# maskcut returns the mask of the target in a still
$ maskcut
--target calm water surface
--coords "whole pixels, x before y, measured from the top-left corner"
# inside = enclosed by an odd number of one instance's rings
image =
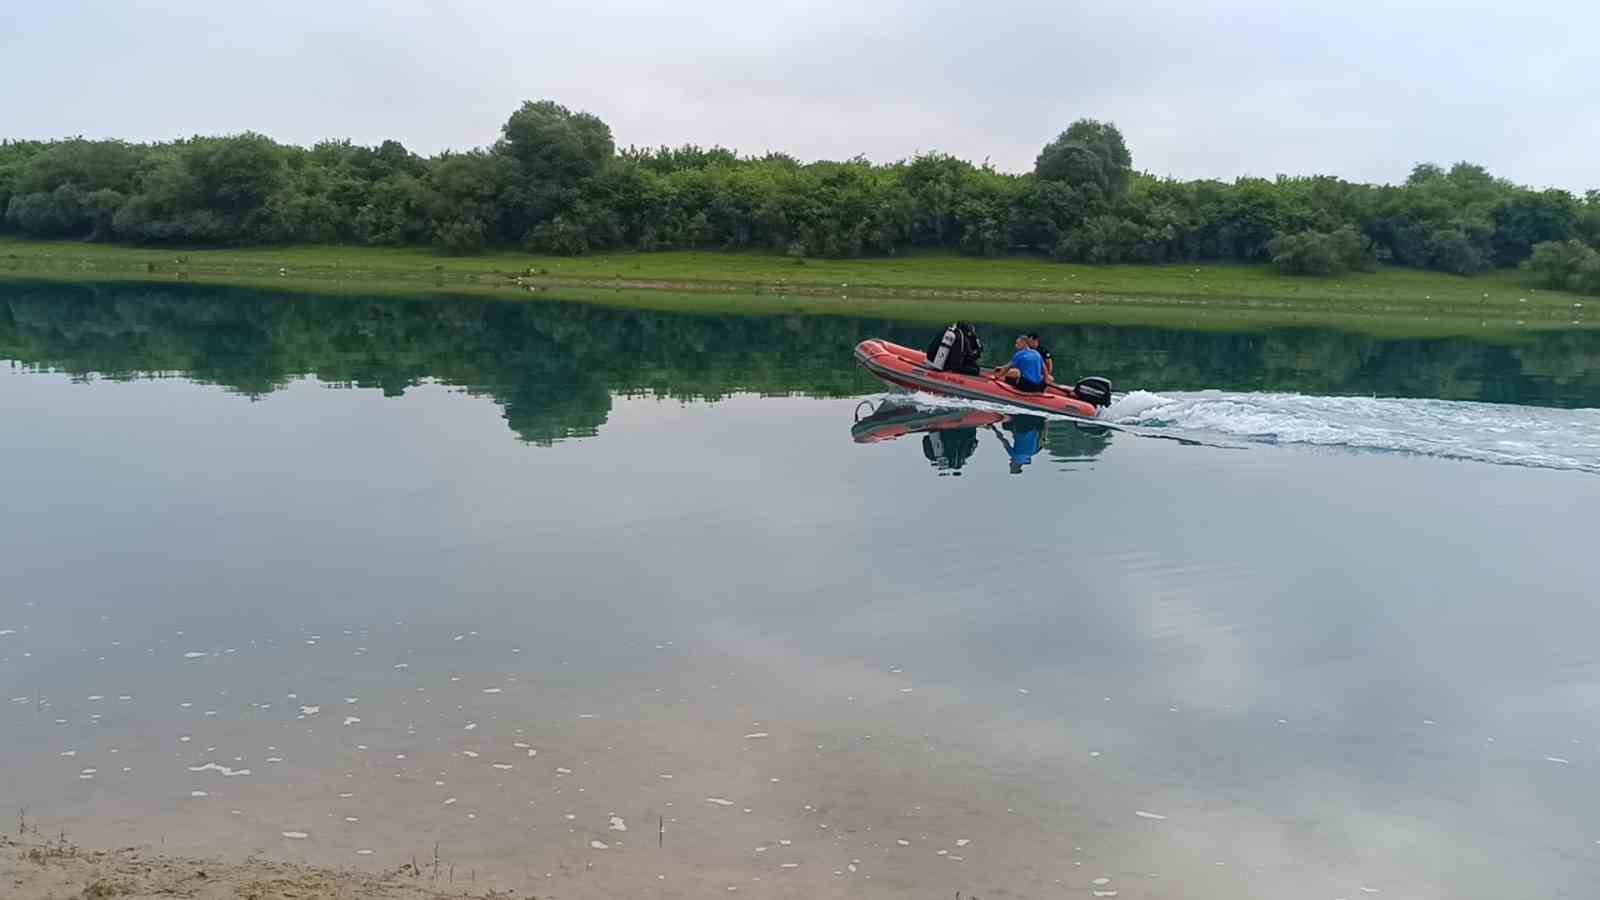
[[[848,347],[871,333],[918,341],[924,326],[846,319],[704,319],[570,305],[281,298],[239,292],[0,285],[0,416],[0,795],[44,831],[88,843],[283,858],[377,869],[417,860],[539,896],[907,896],[1191,898],[1591,898],[1600,884],[1600,571],[1592,530],[1600,500],[1600,338],[1577,332],[1515,343],[1377,340],[1325,332],[1200,333],[1080,327],[1047,334],[1063,369],[1107,374],[1128,390],[1104,429],[887,395],[848,367]]]

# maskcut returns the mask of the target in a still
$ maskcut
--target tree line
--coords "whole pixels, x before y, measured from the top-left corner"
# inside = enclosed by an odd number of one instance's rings
[[[501,246],[552,254],[691,248],[760,248],[804,258],[888,255],[915,248],[943,248],[983,256],[1025,252],[1084,263],[1273,262],[1288,273],[1327,274],[1386,263],[1467,275],[1497,267],[1525,266],[1554,287],[1600,293],[1600,190],[1583,195],[1518,186],[1470,163],[1417,165],[1402,185],[1372,185],[1325,176],[1180,181],[1137,171],[1121,132],[1111,123],[1080,119],[1040,150],[1033,171],[1014,175],[935,152],[884,165],[858,159],[804,163],[781,153],[745,157],[723,147],[616,148],[610,128],[598,118],[548,101],[528,102],[511,114],[493,145],[421,157],[394,140],[370,147],[332,139],[304,149],[253,133],[148,144],[88,139],[0,142],[0,229],[28,236],[176,245],[307,243],[430,245],[461,255]]]

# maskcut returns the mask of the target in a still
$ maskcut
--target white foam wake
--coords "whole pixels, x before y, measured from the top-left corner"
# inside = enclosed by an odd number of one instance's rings
[[[1444,400],[1354,397],[1325,397],[1280,393],[1237,393],[1215,392],[1160,394],[1138,391],[1117,398],[1101,420],[1119,426],[1217,436],[1252,442],[1340,447],[1365,451],[1401,453],[1502,464],[1600,473],[1600,409],[1571,410]]]

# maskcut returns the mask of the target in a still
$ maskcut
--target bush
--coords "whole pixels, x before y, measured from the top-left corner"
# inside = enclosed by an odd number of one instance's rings
[[[1058,241],[1054,249],[1054,256],[1060,260],[1085,263],[1119,263],[1131,261],[1141,253],[1144,231],[1137,223],[1115,216],[1105,215],[1089,219],[1080,227],[1067,232]]]
[[[435,240],[448,253],[455,255],[472,255],[482,252],[486,243],[486,227],[482,221],[475,218],[438,223],[435,227]]]
[[[1491,268],[1489,253],[1461,227],[1449,227],[1433,233],[1427,237],[1425,245],[1429,268],[1461,275],[1471,275]]]
[[[1306,231],[1274,237],[1268,244],[1268,251],[1274,264],[1287,274],[1304,275],[1333,275],[1352,269],[1371,271],[1377,267],[1371,241],[1351,226],[1343,226],[1330,233],[1315,231]]]
[[[525,241],[526,249],[532,252],[566,256],[581,255],[589,251],[590,245],[586,229],[579,223],[563,215],[559,215],[533,228]]]
[[[84,209],[81,193],[71,184],[65,184],[52,191],[15,195],[9,202],[5,218],[22,233],[44,237],[80,236],[88,230],[91,221]]]
[[[1521,264],[1524,269],[1537,274],[1550,287],[1581,293],[1600,295],[1600,252],[1575,239],[1562,242],[1553,241],[1536,244],[1530,258]]]

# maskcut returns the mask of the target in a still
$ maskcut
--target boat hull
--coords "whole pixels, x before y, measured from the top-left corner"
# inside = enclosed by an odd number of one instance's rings
[[[1051,384],[1041,393],[1022,392],[995,378],[983,375],[976,376],[936,370],[929,367],[924,352],[879,339],[868,339],[859,343],[853,352],[857,363],[876,378],[892,385],[912,390],[976,400],[986,400],[1040,412],[1094,420],[1099,414],[1099,407],[1075,397],[1069,388]]]

